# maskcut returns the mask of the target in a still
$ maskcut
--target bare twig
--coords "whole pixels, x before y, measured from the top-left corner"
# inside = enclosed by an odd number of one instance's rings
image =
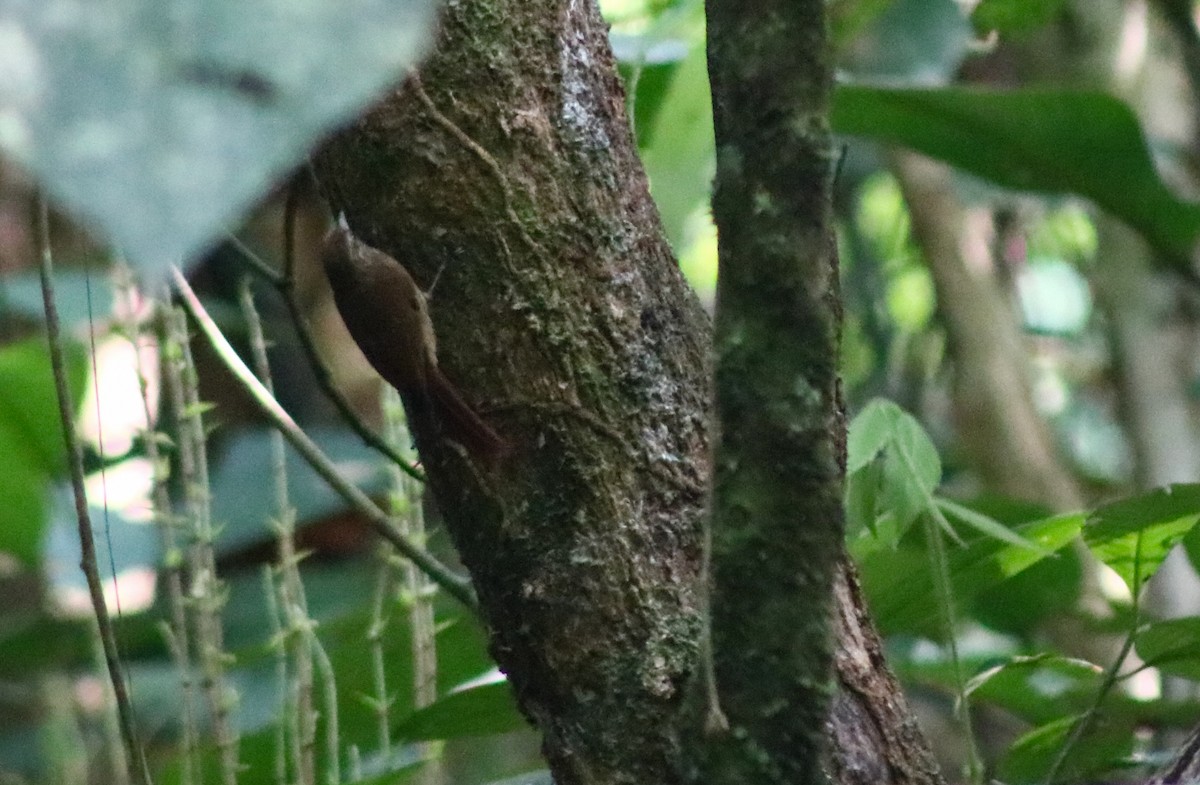
[[[338,494],[366,517],[372,528],[418,566],[438,585],[469,608],[478,611],[477,601],[468,581],[456,574],[434,557],[402,535],[389,517],[363,492],[340,475],[333,464],[262,385],[224,338],[178,269],[173,269],[172,276],[185,308],[228,369],[242,384],[262,411],[309,464]]]
[[[39,196],[37,203],[37,240],[41,259],[40,272],[50,356],[67,455],[81,547],[81,568],[85,575],[102,642],[105,660],[113,691],[130,770],[137,783],[149,785],[150,777],[146,761],[137,740],[133,710],[122,671],[115,635],[107,609],[97,563],[93,533],[84,486],[82,451],[74,426],[73,407],[67,383],[59,317],[55,299],[53,279],[53,261],[49,232],[49,211],[45,199]]]

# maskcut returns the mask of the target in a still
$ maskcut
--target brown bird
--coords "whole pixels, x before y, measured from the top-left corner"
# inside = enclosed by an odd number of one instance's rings
[[[399,392],[413,420],[432,415],[446,437],[463,445],[473,457],[491,461],[507,452],[506,442],[473,411],[438,367],[436,339],[425,296],[407,270],[394,258],[354,237],[342,215],[338,222],[325,237],[322,253],[323,265],[333,291],[337,308],[351,335],[374,369]]]

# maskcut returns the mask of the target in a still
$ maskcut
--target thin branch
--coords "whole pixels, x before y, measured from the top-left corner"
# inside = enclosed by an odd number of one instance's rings
[[[329,459],[270,394],[228,343],[204,308],[177,267],[172,270],[173,280],[186,310],[228,369],[241,383],[261,410],[317,473],[345,500],[364,515],[374,530],[419,567],[437,584],[469,608],[478,611],[477,601],[468,581],[456,574],[434,557],[402,535],[391,520],[365,493],[342,477]]]
[[[134,352],[136,374],[146,427],[143,433],[144,447],[153,472],[152,500],[156,523],[164,553],[164,577],[170,621],[164,621],[164,639],[179,672],[181,697],[181,765],[180,782],[184,785],[193,785],[196,781],[198,742],[190,637],[188,632],[183,585],[183,561],[175,533],[177,524],[168,492],[168,469],[160,449],[160,438],[167,438],[156,429],[156,416],[151,398],[149,373],[143,359],[143,327],[136,314],[139,295],[134,282],[132,270],[123,261],[118,267],[118,292],[126,301],[123,309],[123,328]],[[155,337],[159,350],[164,345],[166,330],[164,314],[159,310],[155,315],[159,335]]]
[[[211,494],[207,450],[207,433],[203,420],[203,407],[199,392],[199,380],[187,333],[186,316],[174,308],[167,317],[166,363],[164,377],[176,426],[180,474],[185,493],[184,519],[191,540],[186,550],[189,578],[188,596],[202,690],[209,706],[211,728],[219,755],[221,781],[226,785],[237,785],[240,734],[233,715],[240,698],[228,678],[228,666],[233,660],[225,648],[222,614],[228,595],[217,569],[214,546],[216,531],[212,519]]]
[[[40,195],[37,200],[37,240],[41,259],[40,274],[50,356],[69,467],[81,548],[81,568],[85,575],[100,634],[107,668],[112,685],[130,770],[138,783],[149,785],[150,779],[147,763],[137,742],[133,710],[122,672],[115,635],[104,597],[94,544],[94,536],[85,493],[82,451],[74,425],[73,406],[67,384],[59,315],[56,304],[53,280],[53,261],[50,241],[48,204]]]
[[[298,554],[295,545],[295,511],[290,504],[287,481],[285,445],[282,434],[277,429],[272,432],[270,441],[278,514],[274,526],[278,550],[280,581],[280,600],[284,609],[287,634],[295,664],[297,687],[297,705],[293,709],[298,719],[299,735],[302,739],[315,738],[316,716],[312,700],[314,679],[311,646],[297,632],[308,628],[313,622],[309,615],[306,594],[298,566],[303,556]],[[262,321],[255,306],[248,277],[243,276],[239,286],[239,295],[250,338],[250,346],[258,377],[269,394],[275,396]],[[303,745],[299,771],[299,783],[315,783],[315,761],[312,746]]]

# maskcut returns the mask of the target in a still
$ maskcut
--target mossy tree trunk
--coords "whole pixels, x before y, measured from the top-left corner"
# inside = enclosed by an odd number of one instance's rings
[[[417,444],[447,525],[475,584],[496,659],[511,681],[521,708],[544,734],[544,751],[557,783],[675,783],[685,781],[678,720],[697,660],[702,603],[697,590],[710,470],[712,325],[680,274],[663,234],[634,145],[604,23],[592,0],[462,0],[446,5],[439,46],[420,71],[365,118],[330,141],[316,162],[321,184],[361,238],[400,259],[423,287],[438,279],[431,305],[442,369],[469,402],[512,446],[508,456],[490,466],[474,461],[454,444],[418,427]],[[770,308],[813,307],[787,335],[788,348],[808,328],[814,343],[802,355],[814,364],[792,389],[803,409],[783,413],[800,430],[780,437],[779,447],[815,451],[784,458],[788,471],[807,470],[802,488],[817,495],[784,521],[775,496],[769,501],[787,543],[769,574],[785,581],[777,599],[769,583],[755,583],[753,603],[780,605],[797,600],[796,572],[826,596],[837,556],[837,439],[842,426],[833,399],[835,292],[824,208],[815,200],[798,236],[806,244],[789,301]],[[834,771],[881,773],[873,782],[934,782],[923,753],[849,581],[840,585],[838,620],[855,649],[838,658],[843,690],[831,725]],[[762,644],[769,657],[777,645],[813,646],[812,655],[799,652],[805,701],[828,694],[827,598],[803,610],[803,628]],[[731,680],[722,695],[736,720],[762,696]],[[811,732],[822,724],[819,699],[798,718]],[[756,480],[767,485],[786,478],[756,471]],[[810,171],[822,189],[828,170]],[[735,607],[717,599],[721,615]]]
[[[717,432],[712,530],[712,641],[716,693],[730,728],[709,733],[698,748],[698,783],[825,783],[823,727],[833,686],[831,621],[834,576],[842,546],[843,421],[836,368],[840,327],[840,297],[830,192],[833,158],[827,118],[831,77],[822,0],[707,0],[708,56],[713,98],[717,163],[713,208],[719,239],[719,274],[715,331]]]

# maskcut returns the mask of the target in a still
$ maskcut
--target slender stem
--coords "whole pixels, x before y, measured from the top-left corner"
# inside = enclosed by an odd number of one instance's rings
[[[285,443],[282,435],[276,428],[271,434],[270,442],[277,509],[275,525],[280,577],[279,592],[295,667],[298,703],[294,708],[298,718],[301,739],[315,738],[316,716],[312,703],[314,676],[311,648],[298,632],[310,626],[306,594],[299,569],[300,556],[296,551],[294,534],[295,512],[290,504],[287,481]],[[255,306],[248,278],[242,277],[239,294],[243,313],[248,327],[251,351],[257,375],[267,392],[274,396],[274,391],[262,321]],[[299,770],[300,783],[315,782],[315,760],[312,746],[305,746]]]
[[[326,772],[325,777],[327,785],[339,785],[341,778],[341,772],[339,750],[340,741],[337,702],[337,693],[335,673],[332,662],[316,634],[315,625],[311,624],[303,632],[305,645],[311,646],[313,657],[321,674],[325,712],[326,748]]]
[[[270,648],[275,658],[275,676],[279,693],[279,712],[274,730],[273,771],[275,783],[288,783],[288,727],[295,728],[295,712],[290,701],[286,644],[272,569],[270,565],[263,565],[263,590],[271,634],[270,639]],[[293,761],[295,770],[299,771],[299,759]]]
[[[153,473],[153,509],[164,553],[164,577],[170,621],[164,623],[164,639],[179,672],[181,699],[181,758],[180,781],[182,785],[194,785],[197,767],[197,731],[190,637],[188,633],[182,577],[183,561],[175,534],[176,524],[169,496],[167,470],[160,450],[150,389],[150,380],[143,358],[143,329],[136,315],[139,296],[130,268],[123,263],[118,268],[118,290],[125,299],[123,328],[134,352],[136,373],[146,427],[143,436],[145,448]],[[160,309],[156,316],[159,346],[166,340],[165,320]]]
[[[966,680],[958,649],[954,621],[953,592],[949,563],[942,536],[954,536],[953,532],[930,492],[922,483],[913,458],[906,450],[897,448],[897,452],[901,457],[909,475],[910,482],[921,490],[926,513],[923,517],[929,544],[935,590],[949,648],[955,681],[956,697],[956,713],[963,727],[963,735],[966,748],[966,775],[969,783],[980,783],[983,777],[983,764],[979,754],[971,721],[969,700],[966,689]]]
[[[173,279],[185,308],[228,369],[242,384],[262,411],[309,464],[339,495],[365,516],[373,529],[425,572],[438,585],[469,608],[478,612],[477,600],[468,581],[460,577],[434,557],[402,535],[393,522],[365,493],[342,477],[332,462],[295,422],[247,367],[220,332],[178,269],[172,269]]]
[[[955,713],[962,724],[966,758],[965,764],[967,781],[971,783],[982,782],[983,768],[976,744],[971,719],[969,700],[966,691],[966,681],[957,644],[954,622],[953,597],[947,556],[941,528],[928,513],[923,518],[929,543],[930,557],[938,604],[943,616],[943,622],[955,680],[956,704]]]
[[[1137,632],[1140,625],[1140,595],[1142,587],[1141,560],[1143,533],[1139,531],[1136,536],[1137,540],[1132,590],[1133,612],[1133,619],[1129,630],[1116,657],[1104,673],[1104,678],[1091,704],[1086,711],[1073,726],[1070,733],[1059,750],[1044,780],[1045,785],[1052,785],[1074,747],[1092,727],[1099,714],[1099,709],[1120,677],[1120,670],[1125,660],[1132,650]]]
[[[227,678],[227,664],[231,659],[224,645],[224,633],[221,615],[228,594],[217,570],[214,543],[216,536],[211,513],[211,495],[207,451],[207,433],[202,419],[203,408],[199,393],[199,381],[183,314],[175,311],[169,333],[173,347],[167,352],[171,359],[166,376],[170,381],[172,403],[178,424],[180,467],[186,494],[186,519],[191,528],[192,540],[187,550],[190,573],[190,595],[198,661],[202,674],[202,685],[209,704],[212,728],[219,754],[221,778],[225,785],[236,785],[239,770],[238,751],[240,736],[233,716],[239,697]]]
[[[383,644],[383,638],[388,622],[388,615],[384,610],[385,601],[390,593],[391,574],[390,553],[381,549],[378,556],[379,562],[376,578],[376,584],[373,594],[371,620],[367,635],[371,656],[374,694],[371,701],[376,717],[379,755],[385,760],[391,759],[391,742],[389,716],[392,700],[387,691],[386,660]]]
[[[53,279],[53,262],[49,229],[49,210],[45,199],[39,196],[37,203],[37,240],[41,259],[40,274],[50,356],[67,455],[81,547],[81,568],[84,573],[99,629],[106,664],[113,690],[130,770],[138,783],[149,785],[150,777],[146,761],[137,740],[133,710],[122,672],[115,635],[107,609],[97,563],[93,533],[84,485],[82,450],[74,426],[73,407],[67,383],[59,317],[55,299]]]

